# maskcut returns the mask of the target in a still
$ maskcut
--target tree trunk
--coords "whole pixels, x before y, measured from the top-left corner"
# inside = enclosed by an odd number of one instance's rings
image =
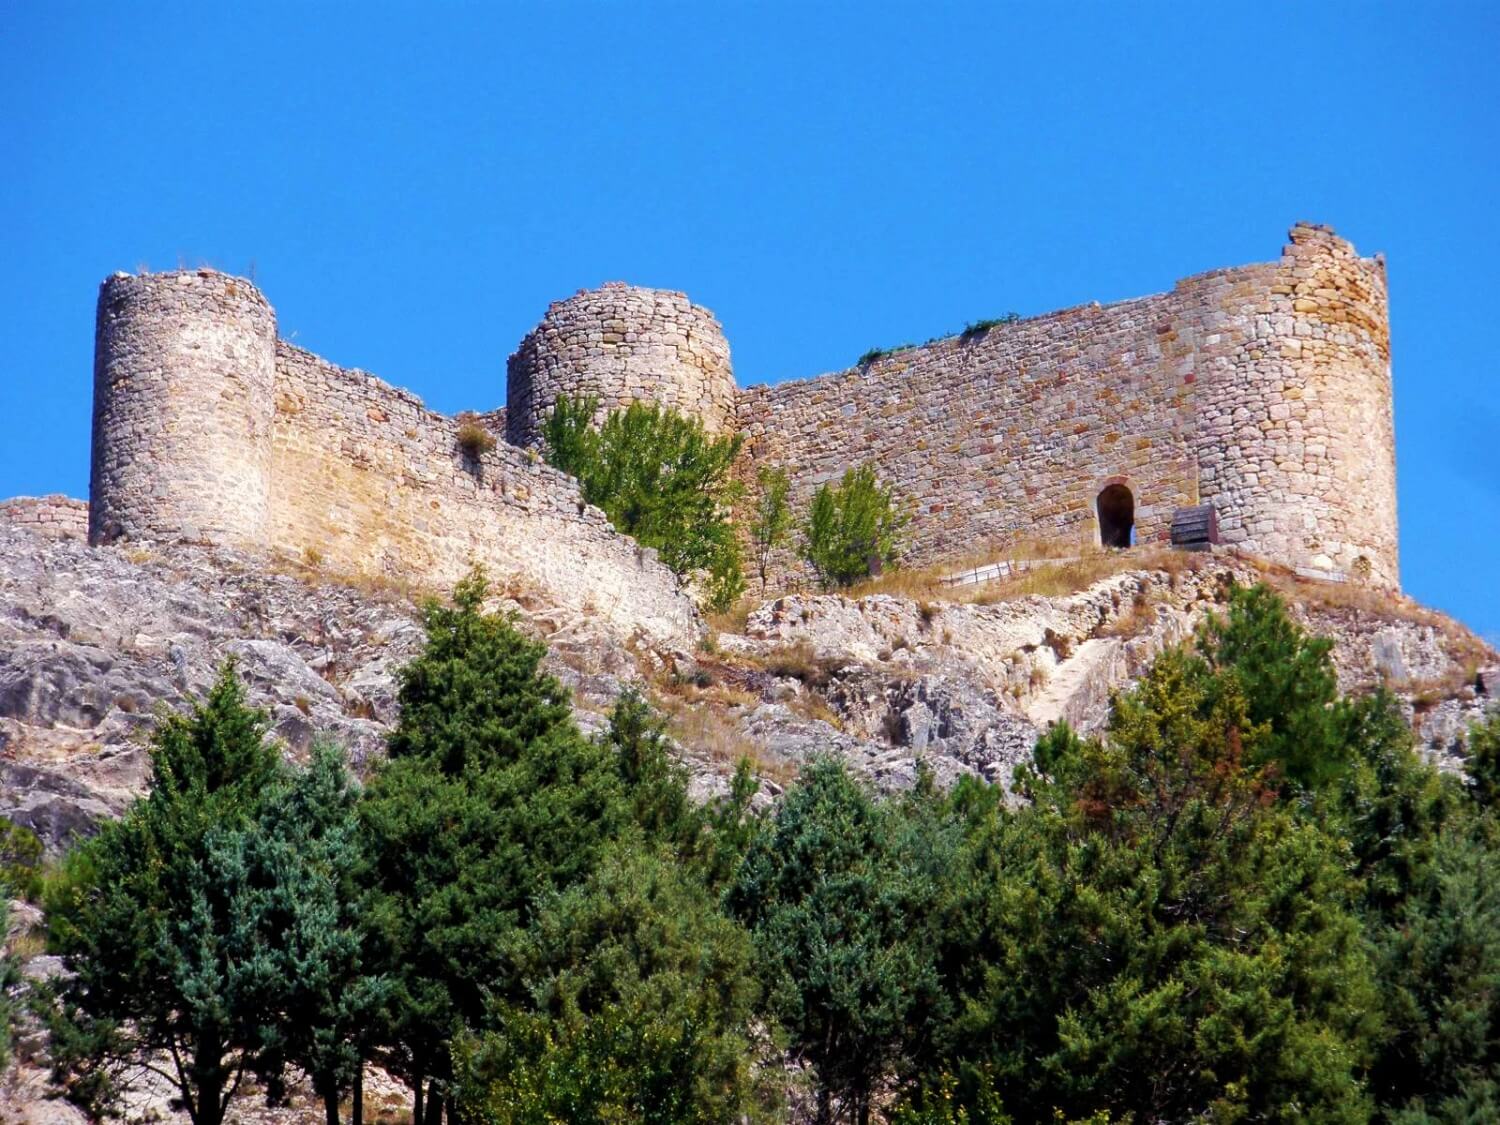
[[[430,1081],[428,1090],[426,1110],[427,1115],[424,1125],[442,1125],[443,1109],[443,1103],[438,1079],[434,1078]]]
[[[225,1107],[222,1103],[223,1087],[222,1077],[200,1078],[196,1094],[196,1103],[195,1112],[191,1114],[194,1125],[222,1125]]]
[[[825,1086],[820,1086],[817,1096],[817,1115],[816,1119],[817,1125],[832,1125],[833,1120],[831,1091]]]
[[[425,1119],[424,1110],[424,1087],[425,1077],[419,1068],[414,1073],[413,1087],[414,1091],[414,1101],[412,1125],[423,1125]]]
[[[364,1061],[361,1057],[356,1067],[353,1078],[352,1090],[351,1125],[363,1125],[363,1083]]]
[[[325,1108],[325,1119],[326,1125],[340,1125],[339,1100],[337,1083],[335,1082],[325,1087],[323,1097]]]

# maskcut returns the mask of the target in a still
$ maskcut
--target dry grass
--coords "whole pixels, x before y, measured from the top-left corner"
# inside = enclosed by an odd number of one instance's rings
[[[969,596],[952,599],[984,605],[994,604],[1030,595],[1057,597],[1075,594],[1104,579],[1132,571],[1164,571],[1173,576],[1202,566],[1207,556],[1163,548],[1135,548],[1128,551],[1100,551],[1074,559],[1042,564],[1004,578],[955,591]]]
[[[702,755],[729,773],[743,760],[748,760],[755,775],[786,787],[798,774],[796,765],[772,754],[740,732],[733,720],[707,705],[705,700],[690,701],[670,695],[659,695],[657,702],[667,721],[668,732],[683,746]]]
[[[456,417],[459,424],[456,436],[459,447],[471,458],[477,458],[494,450],[497,446],[497,440],[494,434],[482,424],[473,412],[463,412]]]
[[[748,616],[753,609],[764,603],[762,599],[743,597],[730,610],[720,613],[705,613],[705,619],[714,633],[743,634],[747,626]]]
[[[1153,625],[1157,617],[1152,609],[1152,599],[1144,594],[1137,594],[1129,606],[1095,630],[1095,636],[1129,639],[1139,636]]]
[[[23,962],[47,953],[47,935],[44,926],[25,930],[19,933],[9,942],[8,951],[10,955]]]
[[[1077,593],[1098,581],[1120,573],[1139,570],[1164,570],[1174,575],[1203,565],[1208,556],[1160,547],[1138,547],[1123,552],[1056,542],[1048,544],[1026,544],[1000,553],[985,552],[927,567],[893,571],[850,588],[846,595],[855,598],[879,594],[918,600],[926,623],[935,613],[931,603],[994,604],[1029,595],[1056,597]],[[943,579],[955,574],[1002,562],[1027,566],[1005,577],[965,586],[949,586]]]
[[[1265,581],[1290,602],[1315,610],[1358,612],[1381,618],[1431,627],[1438,633],[1442,647],[1450,659],[1463,670],[1463,677],[1453,677],[1461,685],[1474,679],[1478,670],[1495,660],[1495,651],[1476,635],[1447,615],[1424,606],[1398,591],[1346,582],[1335,582],[1305,578],[1282,566],[1259,559],[1250,559],[1251,563]]]
[[[746,659],[747,663],[777,677],[796,679],[811,689],[819,689],[827,686],[836,662],[819,657],[811,644],[804,639],[793,643],[776,647],[763,656]]]

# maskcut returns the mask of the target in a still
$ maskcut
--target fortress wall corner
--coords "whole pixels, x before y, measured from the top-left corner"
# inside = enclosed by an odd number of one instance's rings
[[[1225,329],[1204,355],[1204,380],[1199,392],[1197,443],[1204,499],[1216,504],[1225,541],[1290,565],[1344,573],[1353,580],[1399,586],[1394,443],[1386,282],[1383,261],[1359,258],[1352,245],[1324,227],[1298,224],[1279,262],[1258,269],[1256,287],[1219,293],[1218,310]]]
[[[132,276],[118,273],[102,282],[97,305],[89,537],[96,544],[125,539],[190,539],[230,545],[252,545],[262,538],[269,504],[276,326],[273,308],[249,281],[207,270]]]
[[[711,312],[690,302],[683,293],[636,287],[614,282],[552,304],[540,324],[527,335],[507,363],[507,438],[517,446],[539,445],[544,419],[559,395],[598,397],[601,414],[637,401],[653,401],[700,419],[712,434],[732,427],[737,393],[724,332]]]

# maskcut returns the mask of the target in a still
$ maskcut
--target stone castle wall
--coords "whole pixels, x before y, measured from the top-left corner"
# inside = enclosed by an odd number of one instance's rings
[[[1083,306],[887,355],[863,366],[807,381],[749,388],[740,401],[739,420],[754,461],[788,466],[798,503],[805,503],[819,484],[838,479],[847,468],[869,461],[910,507],[910,560],[924,562],[1026,540],[1088,541],[1095,537],[1095,498],[1108,483],[1124,483],[1133,491],[1138,542],[1166,537],[1173,508],[1197,502],[1197,472],[1188,448],[1194,419],[1189,349],[1179,335],[1159,330],[1180,312],[1168,295],[1107,307]]]
[[[264,531],[270,487],[270,430],[274,400],[276,327],[273,309],[249,282],[208,270],[132,276],[117,273],[102,283],[97,306],[90,508],[93,541],[184,536],[191,539],[257,541]]]
[[[1394,431],[1385,268],[1382,259],[1361,259],[1350,244],[1325,228],[1304,224],[1296,226],[1279,262],[1210,276],[1213,298],[1200,347],[1199,422],[1195,446],[1204,500],[1216,504],[1225,540],[1258,555],[1381,585],[1399,586]]]
[[[0,522],[29,529],[49,538],[86,541],[88,536],[88,503],[61,494],[52,494],[42,497],[17,497],[0,501]]]
[[[275,338],[274,315],[247,281],[205,272],[111,278],[101,300],[91,541],[191,539],[247,549],[277,550],[318,562],[333,572],[403,580],[437,591],[451,586],[476,561],[485,566],[496,588],[530,592],[549,604],[599,616],[624,637],[639,632],[662,644],[692,645],[701,625],[671,571],[582,502],[575,483],[527,451],[504,443],[474,456],[459,447],[459,421],[428,410],[413,396],[360,371],[345,370]],[[262,354],[263,327],[269,329],[270,363]]]
[[[741,393],[737,415],[752,463],[788,466],[798,503],[854,465],[869,462],[911,507],[909,559],[920,563],[1035,541],[1098,543],[1097,497],[1108,484],[1124,484],[1134,496],[1137,542],[1166,541],[1174,507],[1213,502],[1224,542],[1280,561],[1391,585],[1398,583],[1393,439],[1383,263],[1358,258],[1350,245],[1324,229],[1299,224],[1281,261],[1216,271],[1180,281],[1170,292],[1115,304],[1083,306],[891,353],[862,366],[804,381],[752,387]]]
[[[635,401],[656,401],[669,408],[701,419],[709,431],[718,433],[733,426],[737,393],[725,334],[711,312],[691,303],[683,293],[611,283],[552,304],[540,324],[526,336],[508,362],[508,437],[514,445],[537,446],[545,418],[560,395],[597,397],[600,415]]]
[[[559,393],[599,395],[602,410],[647,398],[700,417],[711,431],[745,434],[744,473],[771,463],[789,468],[799,510],[819,485],[869,462],[911,509],[908,560],[933,562],[1039,541],[1075,546],[1099,541],[1098,496],[1112,484],[1131,490],[1137,543],[1166,541],[1174,508],[1212,502],[1224,542],[1287,564],[1391,586],[1399,583],[1385,269],[1324,228],[1298,225],[1279,261],[1198,274],[1164,293],[1106,306],[1086,305],[899,351],[837,374],[737,391],[719,323],[681,294],[611,284],[556,303],[510,359],[508,406],[471,419],[508,440],[475,457],[458,447],[459,420],[428,411],[415,396],[276,340],[274,311],[249,282],[210,271],[110,278],[100,287],[89,539],[185,539],[317,554],[338,571],[394,577],[443,588],[480,560],[499,582],[534,589],[555,604],[600,613],[616,627],[680,645],[695,635],[699,622],[671,572],[581,501],[574,483],[539,463],[540,423]]]

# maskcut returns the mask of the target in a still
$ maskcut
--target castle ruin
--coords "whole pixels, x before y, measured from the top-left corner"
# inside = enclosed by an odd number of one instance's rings
[[[249,281],[207,270],[106,278],[98,299],[89,540],[188,540],[317,556],[338,569],[448,585],[476,559],[500,582],[537,586],[561,605],[597,612],[621,628],[676,643],[695,635],[696,617],[673,575],[582,501],[572,481],[541,463],[536,451],[545,414],[560,393],[597,395],[603,409],[650,399],[700,418],[710,431],[744,433],[746,468],[772,463],[788,468],[799,500],[852,466],[869,461],[911,508],[909,558],[926,564],[1024,541],[1096,542],[1111,546],[1167,541],[1175,511],[1211,505],[1222,543],[1312,573],[1395,588],[1399,582],[1387,296],[1383,259],[1365,259],[1327,228],[1299,223],[1277,261],[1213,271],[1179,281],[1170,292],[1112,304],[1080,306],[887,353],[845,371],[797,381],[738,388],[720,324],[683,294],[611,283],[555,303],[509,359],[507,407],[478,417],[501,439],[488,452],[463,445],[457,421],[365,373],[337,367],[278,338],[273,309]]]

